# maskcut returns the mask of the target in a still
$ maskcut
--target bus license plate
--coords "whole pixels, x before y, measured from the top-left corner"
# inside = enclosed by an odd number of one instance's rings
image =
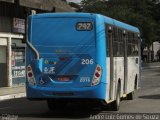
[[[57,80],[62,82],[66,82],[70,80],[70,78],[68,77],[57,77]]]

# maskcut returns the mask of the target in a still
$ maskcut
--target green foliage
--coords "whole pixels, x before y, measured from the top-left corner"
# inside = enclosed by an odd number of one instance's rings
[[[160,4],[157,4],[155,0],[154,1],[148,0],[108,0],[110,1],[102,0],[84,0],[81,2],[83,7],[83,12],[99,13],[113,18],[126,23],[130,24],[139,28],[141,32],[141,36],[143,40],[143,47],[149,46],[155,41],[160,40],[160,12]]]
[[[77,4],[73,2],[69,2],[69,4],[70,6],[75,8],[80,9],[80,6]]]

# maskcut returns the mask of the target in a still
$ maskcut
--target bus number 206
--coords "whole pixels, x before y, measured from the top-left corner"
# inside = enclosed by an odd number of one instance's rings
[[[93,59],[81,59],[81,64],[93,64],[93,62],[94,64]]]

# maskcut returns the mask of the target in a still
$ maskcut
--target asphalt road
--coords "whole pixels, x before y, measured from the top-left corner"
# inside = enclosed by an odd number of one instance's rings
[[[0,102],[0,120],[5,120],[4,118],[11,118],[6,120],[15,120],[18,118],[18,120],[38,119],[42,120],[43,118],[44,120],[51,119],[70,119],[86,119],[86,120],[90,119],[94,116],[101,115],[124,113],[160,113],[160,68],[154,68],[146,69],[148,68],[144,69],[143,68],[142,76],[142,80],[140,83],[140,89],[136,91],[134,100],[124,100],[121,102],[121,106],[119,111],[117,112],[107,111],[103,111],[95,106],[89,106],[89,108],[87,104],[83,105],[84,104],[73,104],[67,105],[69,106],[64,109],[59,110],[53,112],[48,110],[47,105],[45,101],[30,101],[25,98],[15,99],[11,100],[3,101]]]

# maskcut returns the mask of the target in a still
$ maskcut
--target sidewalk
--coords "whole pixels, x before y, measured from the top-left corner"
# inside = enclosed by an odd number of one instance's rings
[[[25,87],[26,86],[21,86],[17,87],[1,87],[0,90],[0,101],[10,99],[18,98],[25,97],[26,96]]]
[[[151,63],[142,63],[142,69],[153,68],[157,68],[158,67],[159,69],[160,65],[160,62],[153,62]]]

